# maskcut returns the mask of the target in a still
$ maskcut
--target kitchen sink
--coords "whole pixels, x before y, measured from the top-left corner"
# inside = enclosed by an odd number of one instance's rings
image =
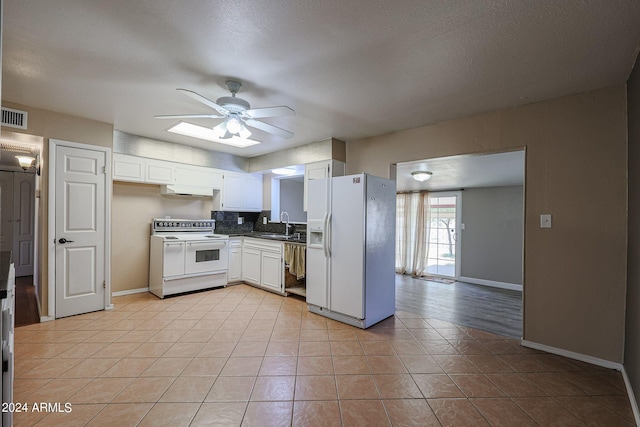
[[[258,237],[268,238],[281,239],[289,239],[293,238],[293,235],[275,234],[276,233],[272,234],[262,234]]]
[[[281,240],[300,240],[300,238],[296,236],[292,235],[277,234],[277,233],[270,234],[266,233],[268,234],[261,234],[257,237],[270,239]]]

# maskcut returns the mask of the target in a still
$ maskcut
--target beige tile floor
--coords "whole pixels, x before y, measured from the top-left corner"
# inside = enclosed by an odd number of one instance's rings
[[[16,329],[15,402],[71,404],[71,412],[28,412],[15,414],[15,426],[203,426],[226,425],[267,426],[422,426],[635,425],[620,373],[522,347],[514,340],[401,311],[370,329],[361,330],[309,313],[301,299],[280,297],[242,284],[226,288],[160,300],[147,293],[114,298],[115,310],[87,314]]]

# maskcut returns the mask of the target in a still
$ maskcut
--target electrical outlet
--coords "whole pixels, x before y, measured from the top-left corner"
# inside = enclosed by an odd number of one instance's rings
[[[242,225],[244,222],[244,218],[242,217],[238,217],[237,225],[238,223],[238,225]]]
[[[540,227],[543,228],[552,228],[552,215],[550,214],[541,214],[540,217]]]
[[[265,215],[262,219],[262,221],[263,225],[267,225],[267,218]]]

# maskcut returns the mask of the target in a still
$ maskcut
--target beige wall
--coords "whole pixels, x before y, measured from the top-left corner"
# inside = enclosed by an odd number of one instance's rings
[[[478,153],[526,148],[524,303],[524,339],[529,341],[618,363],[622,362],[626,279],[627,178],[626,93],[624,85],[501,111],[494,112],[347,143],[347,173],[363,171],[385,177],[389,176],[391,163],[471,153]],[[539,216],[543,213],[553,214],[553,229],[539,229]]]
[[[628,192],[629,196],[628,263],[628,277],[626,303],[625,369],[634,392],[636,404],[640,405],[640,264],[638,260],[640,256],[640,61],[637,60],[628,82],[628,114],[629,160],[629,187]]]
[[[48,170],[47,166],[49,153],[48,148],[49,138],[107,147],[112,147],[113,135],[113,125],[106,123],[76,117],[41,109],[29,107],[14,103],[2,102],[2,106],[28,111],[28,130],[23,130],[10,128],[12,132],[29,134],[44,137],[44,143],[41,164],[42,168],[41,177],[40,212],[36,215],[40,219],[39,228],[41,234],[40,245],[38,249],[40,258],[40,290],[39,299],[41,304],[42,316],[48,316],[48,283],[47,279],[48,257],[48,241],[46,237],[48,232],[47,214],[48,210]]]
[[[160,194],[160,186],[134,183],[114,182],[113,187],[112,214],[112,292],[117,292],[148,287],[149,253],[149,240],[151,219],[158,217],[163,218],[168,215],[174,218],[201,219],[210,218],[212,207],[212,198],[200,198],[164,196]]]

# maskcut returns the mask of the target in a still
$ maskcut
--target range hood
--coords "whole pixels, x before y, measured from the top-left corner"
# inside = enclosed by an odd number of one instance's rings
[[[182,196],[205,197],[213,197],[213,188],[209,187],[197,186],[178,184],[170,184],[166,185],[162,185],[160,190],[161,194],[165,195]]]

